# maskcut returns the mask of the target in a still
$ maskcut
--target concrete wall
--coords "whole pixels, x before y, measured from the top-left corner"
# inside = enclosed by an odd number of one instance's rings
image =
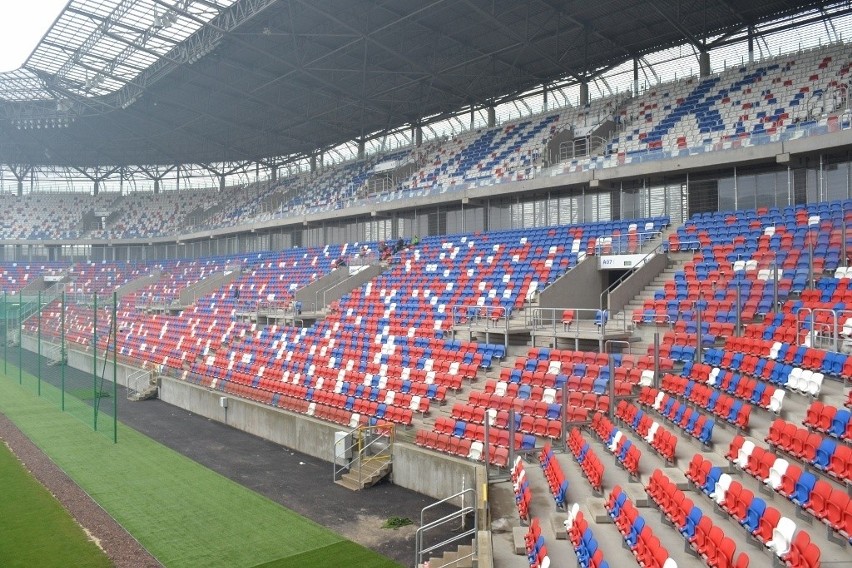
[[[72,346],[68,345],[67,352],[68,366],[75,369],[88,373],[93,372],[93,360],[91,352],[77,349],[80,346]],[[116,367],[116,375],[118,384],[127,387],[128,376],[137,373],[140,369],[139,367],[128,365],[119,361]],[[38,352],[38,341],[36,337],[24,335],[22,342],[24,348],[34,353]],[[112,359],[107,364],[105,380],[112,381]],[[46,350],[48,346],[54,345],[50,342],[42,340],[42,353]],[[103,366],[103,360],[99,355],[98,362],[98,372],[100,373]]]
[[[612,313],[616,313],[622,310],[643,288],[649,284],[665,269],[668,264],[668,257],[666,254],[658,253],[651,258],[641,267],[633,271],[629,277],[628,277],[609,294],[608,308]]]
[[[346,427],[332,424],[305,416],[294,414],[252,401],[230,396],[225,393],[167,377],[161,377],[159,396],[160,400],[200,415],[223,423],[317,458],[330,461],[335,431],[350,430]],[[220,407],[220,399],[224,395],[228,400],[228,409]],[[329,465],[329,480],[332,474],[332,469]]]
[[[598,257],[587,256],[584,260],[552,284],[539,295],[539,307],[546,308],[600,309],[600,295],[604,289],[604,281],[602,273],[598,268]]]
[[[349,274],[348,268],[344,269],[338,268],[323,276],[298,290],[295,295],[295,300],[302,302],[303,309],[308,311],[319,310],[323,308],[322,301],[323,295],[323,291],[333,287],[348,278]]]
[[[317,458],[330,462],[335,432],[350,430],[345,427],[238,398],[175,379],[162,377],[159,394],[160,400],[192,412],[223,423]],[[475,483],[477,468],[482,466],[460,459],[434,453],[409,443],[395,443],[394,447],[392,480],[394,484],[440,500],[461,490],[463,478],[469,488]],[[228,397],[228,409],[221,408],[219,401],[222,396]],[[329,480],[332,474],[332,468],[329,464]]]

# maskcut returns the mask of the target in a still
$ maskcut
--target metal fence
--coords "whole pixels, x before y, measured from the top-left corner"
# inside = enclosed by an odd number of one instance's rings
[[[117,442],[117,295],[68,295],[63,291],[47,291],[28,295],[3,293],[0,305],[0,339],[2,343],[2,370],[6,380],[14,381],[37,396],[54,402],[61,411],[70,414]]]

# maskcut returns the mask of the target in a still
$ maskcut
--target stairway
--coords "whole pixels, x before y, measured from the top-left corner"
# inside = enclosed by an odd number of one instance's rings
[[[351,464],[348,472],[343,474],[335,483],[354,491],[358,491],[374,485],[391,472],[392,467],[392,463],[387,457],[379,456],[365,457],[367,458],[360,457],[355,459]]]
[[[419,568],[472,568],[473,564],[473,549],[472,545],[461,545],[454,551],[446,551],[443,555],[431,557],[428,562],[420,564]]]
[[[694,258],[692,253],[669,253],[669,266],[663,271],[625,306],[622,311],[614,315],[614,319],[625,317],[628,321],[632,320],[634,310],[642,308],[646,300],[654,298],[655,292],[663,288],[666,282],[674,278],[675,273],[683,270],[685,265]],[[635,352],[643,352],[649,343],[653,341],[653,334],[656,330],[661,332],[665,329],[654,325],[636,326],[634,333],[634,341],[639,341],[633,345]]]

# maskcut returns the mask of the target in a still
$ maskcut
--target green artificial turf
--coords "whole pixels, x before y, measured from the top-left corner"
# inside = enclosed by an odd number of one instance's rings
[[[267,564],[271,566],[337,566],[350,565],[384,567],[398,566],[394,562],[354,543],[254,492],[218,474],[129,428],[119,424],[118,444],[94,432],[86,425],[66,413],[60,412],[52,402],[35,396],[17,384],[17,368],[13,374],[10,367],[10,377],[0,376],[0,411],[6,415],[166,567],[249,567]],[[55,388],[44,383],[42,389]]]
[[[70,566],[85,568],[108,567],[112,565],[104,553],[90,540],[62,506],[36,479],[29,474],[4,444],[0,444],[0,477],[2,484],[0,495],[0,551],[3,567],[19,567],[64,568]]]

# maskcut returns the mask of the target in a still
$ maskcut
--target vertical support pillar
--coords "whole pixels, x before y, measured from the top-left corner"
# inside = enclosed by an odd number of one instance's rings
[[[808,280],[808,288],[812,290],[814,287],[814,268],[813,264],[814,244],[812,239],[810,230],[809,229],[808,234],[809,261],[808,264],[809,269]]]
[[[702,311],[700,305],[696,303],[695,315],[696,319],[696,324],[697,346],[695,357],[696,362],[702,363],[703,359],[703,355],[701,347],[702,339]]]
[[[18,294],[18,334],[19,332],[18,341],[18,356],[19,384],[22,384],[22,373],[23,363],[22,358],[23,344],[23,300],[22,295]]]
[[[17,184],[17,195],[18,197],[22,197],[23,193],[23,181],[18,179]]]
[[[489,449],[491,442],[491,426],[486,418],[485,423],[485,429],[482,438],[482,451],[485,455],[485,480],[488,481],[488,474],[491,467],[491,460],[487,458],[491,455],[491,451]],[[512,446],[509,446],[509,463],[511,464],[515,463],[515,459],[512,454],[513,450]]]
[[[7,369],[8,359],[7,353],[8,345],[8,328],[9,316],[7,302],[7,291],[4,290],[3,295],[3,356],[4,374],[7,374],[8,368]]]
[[[225,191],[226,181],[225,175],[224,173],[219,175],[219,189],[220,193]]]
[[[99,397],[98,399],[97,382],[97,327],[98,323],[97,319],[97,291],[93,295],[93,320],[92,343],[93,367],[92,385],[93,387],[93,429],[97,432],[97,412]]]
[[[736,288],[736,312],[735,332],[734,334],[736,338],[741,336],[742,327],[741,316],[742,308],[741,287],[738,281]]]
[[[516,430],[515,425],[515,416],[516,416],[514,408],[509,409],[509,425],[508,423],[509,435],[510,459],[514,461],[515,441],[515,434]],[[487,452],[487,447],[485,451]]]
[[[416,125],[414,130],[414,134],[415,146],[418,147],[422,146],[423,138],[423,134],[421,125]]]
[[[66,362],[65,329],[66,297],[66,293],[64,290],[62,293],[60,320],[60,355],[61,391],[61,408],[64,413],[65,410],[65,372]]]
[[[41,357],[42,353],[41,344],[41,332],[42,320],[41,316],[42,300],[42,294],[40,289],[37,295],[37,371],[37,388],[38,396],[41,396],[41,379],[42,375],[41,370]]]
[[[748,50],[748,60],[749,64],[754,62],[754,25],[749,25],[747,30]]]
[[[779,303],[778,290],[779,280],[778,273],[777,258],[773,263],[773,308],[772,312],[776,315],[779,311]]]
[[[93,188],[93,192],[94,196],[98,196],[99,192],[100,182],[101,181],[97,179],[95,180],[94,181]]]
[[[658,331],[655,331],[653,336],[654,356],[654,373],[653,384],[654,388],[659,388],[660,380],[660,361],[659,357],[660,349],[660,335]]]
[[[359,139],[358,141],[357,158],[362,161],[365,157],[365,143],[364,139]]]
[[[470,130],[474,130],[475,118],[475,109],[473,104],[470,105],[469,122],[469,126]]]
[[[614,420],[615,402],[615,392],[614,385],[615,381],[614,376],[614,369],[615,367],[613,354],[609,352],[608,357],[609,374],[608,387],[609,402],[608,409],[608,417],[610,420]]]
[[[547,85],[543,85],[543,109],[545,112],[548,111],[548,99],[549,91]]]
[[[580,98],[579,103],[581,107],[583,107],[589,104],[589,89],[588,82],[584,79],[580,84]]]
[[[155,179],[154,182],[154,194],[159,194],[160,192],[160,179]]]
[[[633,95],[637,96],[639,92],[639,58],[633,58]]]
[[[494,106],[489,106],[487,110],[487,114],[488,126],[490,128],[496,126],[496,112]],[[546,105],[545,108],[546,111]]]
[[[709,52],[703,49],[699,53],[698,60],[699,58],[699,74],[701,78],[706,77],[710,75],[711,68],[710,63],[710,59]]]
[[[113,343],[112,347],[113,351],[113,391],[112,395],[113,401],[113,442],[117,444],[117,413],[118,409],[117,370],[117,334],[118,330],[117,313],[117,292],[113,291],[112,319],[113,335]]]
[[[567,435],[568,431],[567,418],[567,405],[568,399],[567,382],[560,388],[561,398],[561,436],[563,448],[563,452],[568,450],[567,443]]]
[[[316,154],[312,154],[310,158],[310,171],[311,173],[315,173],[317,169],[317,158]]]

